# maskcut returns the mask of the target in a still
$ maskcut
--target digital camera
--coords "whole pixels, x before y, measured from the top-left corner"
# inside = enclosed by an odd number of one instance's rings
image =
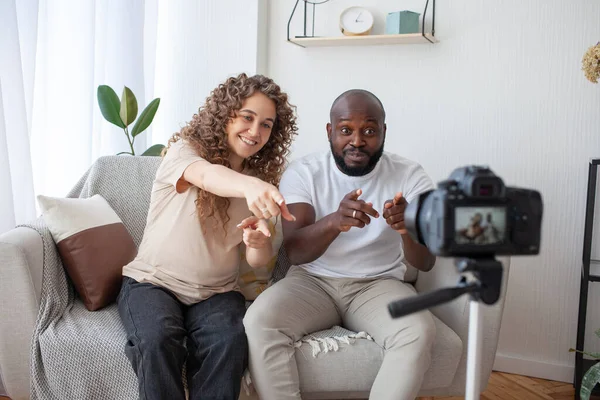
[[[412,238],[422,244],[426,245],[433,254],[445,257],[483,257],[497,255],[534,255],[539,253],[543,207],[541,195],[538,191],[513,187],[506,187],[502,179],[495,175],[489,168],[480,166],[466,166],[454,170],[447,180],[440,182],[437,189],[425,192],[408,205],[405,211],[405,225]]]

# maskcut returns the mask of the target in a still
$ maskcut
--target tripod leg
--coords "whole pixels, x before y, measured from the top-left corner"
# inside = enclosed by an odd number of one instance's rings
[[[478,300],[470,299],[470,306],[469,323],[468,344],[467,367],[466,400],[478,400],[480,397],[480,373],[481,347],[483,331],[483,319],[481,313],[481,304]]]

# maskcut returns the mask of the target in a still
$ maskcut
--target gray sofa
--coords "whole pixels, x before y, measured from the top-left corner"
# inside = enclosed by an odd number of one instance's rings
[[[78,298],[65,274],[53,241],[43,221],[39,219],[29,224],[18,227],[0,236],[0,377],[7,393],[13,400],[29,399],[137,399],[136,378],[123,352],[125,334],[114,304],[96,312],[88,312]],[[383,357],[383,350],[363,334],[345,344],[343,338],[352,338],[354,333],[337,326],[327,331],[316,332],[297,343],[296,356],[300,374],[303,398],[366,398]],[[152,180],[161,159],[150,157],[125,157],[110,156],[99,158],[70,193],[68,197],[88,197],[97,193],[105,197],[123,221],[136,243],[140,243],[145,223]],[[432,364],[426,375],[420,396],[459,396],[464,394],[465,386],[468,319],[468,297],[464,296],[433,309],[437,330]],[[481,375],[481,390],[485,389],[491,372],[497,346],[510,260],[503,257],[505,272],[501,298],[495,305],[483,307],[483,333]],[[409,268],[407,280],[413,283],[418,293],[458,284],[458,276],[451,259],[438,259],[436,266],[427,274]],[[275,278],[283,277],[288,267],[285,255],[281,252],[274,273]]]

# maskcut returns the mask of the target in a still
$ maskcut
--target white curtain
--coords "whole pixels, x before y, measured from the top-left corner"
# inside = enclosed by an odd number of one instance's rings
[[[0,233],[36,217],[35,193],[62,197],[97,157],[129,149],[123,131],[104,120],[98,107],[96,93],[98,85],[107,84],[114,88],[119,97],[125,84],[136,94],[140,112],[150,100],[154,77],[145,74],[145,65],[153,71],[156,24],[156,1],[132,0],[87,1],[71,0],[1,0],[0,5],[0,166]],[[149,130],[136,138],[135,147],[140,154],[148,145]],[[147,12],[154,26],[145,25]]]
[[[176,2],[164,0],[0,0],[0,233],[36,217],[35,195],[64,196],[97,157],[130,150],[123,130],[103,120],[97,101],[97,86],[105,84],[111,86],[119,97],[125,85],[137,96],[139,113],[153,98],[160,97],[161,101],[155,122],[135,140],[136,154],[140,154],[152,144],[165,142],[168,137],[186,123],[214,86],[230,75],[242,72],[257,73],[261,35],[258,16],[266,11],[265,0],[183,0]]]
[[[18,223],[31,219],[35,216],[35,209],[30,149],[27,106],[22,61],[17,19],[17,7],[14,0],[1,0],[0,5],[0,232],[6,231]],[[28,3],[24,0],[23,5]]]
[[[31,134],[31,150],[36,192],[57,196],[63,196],[95,159],[99,156],[128,150],[128,143],[122,130],[103,119],[98,107],[96,91],[98,86],[104,84],[111,86],[120,98],[124,84],[136,94],[140,111],[148,102],[145,91],[144,54],[144,33],[145,5],[143,0],[77,1],[39,0],[38,34]],[[145,134],[135,139],[138,151],[146,145]]]

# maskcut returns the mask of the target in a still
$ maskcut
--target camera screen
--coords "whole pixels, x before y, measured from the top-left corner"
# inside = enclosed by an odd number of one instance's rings
[[[457,207],[455,210],[455,243],[460,244],[487,245],[500,243],[504,241],[506,232],[506,207]]]

